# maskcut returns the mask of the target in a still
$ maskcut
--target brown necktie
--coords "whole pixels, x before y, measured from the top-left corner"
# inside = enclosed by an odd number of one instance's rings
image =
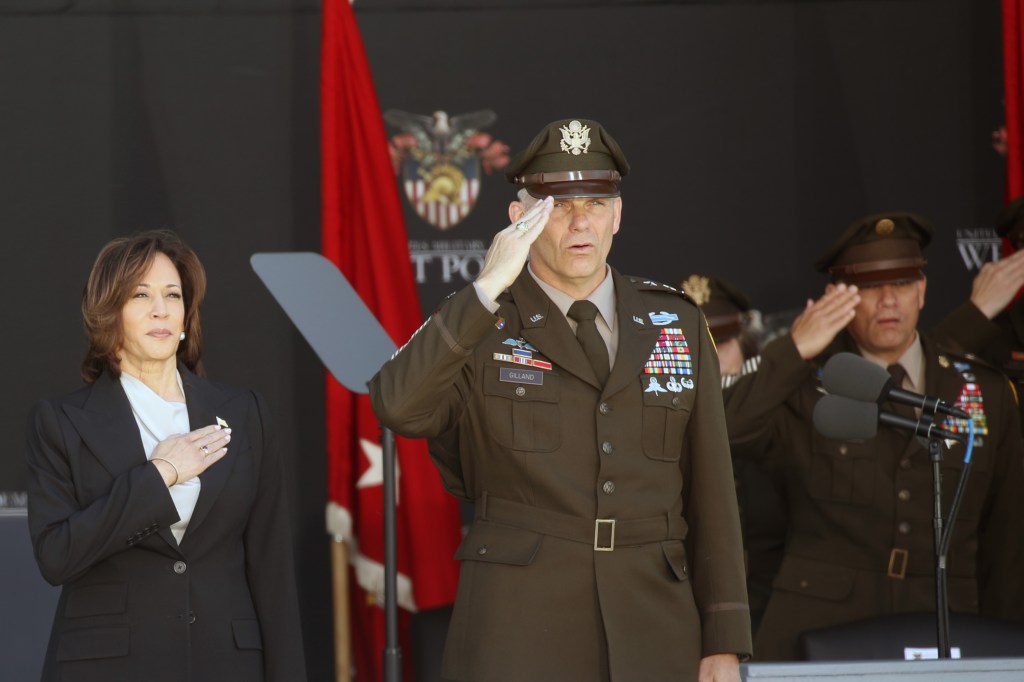
[[[581,300],[573,303],[569,308],[568,316],[577,322],[576,336],[596,374],[601,385],[605,384],[610,372],[609,356],[607,347],[597,328],[595,321],[598,311],[596,306],[588,300]]]
[[[891,402],[887,402],[884,406],[886,411],[905,417],[915,421],[918,419],[917,415],[913,407],[908,405]],[[894,388],[903,389],[903,385],[907,375],[905,368],[898,363],[888,365],[887,370],[892,377]]]

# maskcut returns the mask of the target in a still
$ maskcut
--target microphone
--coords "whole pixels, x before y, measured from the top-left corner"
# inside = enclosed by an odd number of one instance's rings
[[[825,437],[840,440],[856,440],[873,438],[877,433],[877,425],[881,423],[894,428],[912,431],[917,435],[926,438],[934,437],[963,443],[967,441],[964,435],[948,431],[938,426],[930,419],[924,418],[917,420],[878,410],[878,404],[836,395],[825,395],[816,403],[813,413],[813,422],[816,430]]]
[[[878,422],[878,408],[877,404],[835,395],[824,395],[815,405],[813,412],[813,423],[816,430],[825,437],[838,440],[857,440],[873,438],[876,434]]]
[[[828,360],[824,368],[822,379],[825,390],[831,394],[879,404],[889,401],[919,408],[925,413],[933,414],[940,413],[962,419],[971,419],[970,414],[934,396],[923,395],[904,390],[897,386],[888,371],[856,354],[848,353],[838,353]]]

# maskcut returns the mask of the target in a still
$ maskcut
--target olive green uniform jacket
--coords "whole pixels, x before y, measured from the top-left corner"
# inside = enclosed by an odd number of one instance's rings
[[[732,442],[759,446],[742,448],[741,452],[764,452],[784,470],[790,522],[785,556],[755,642],[756,660],[798,660],[798,637],[803,631],[885,614],[935,610],[932,466],[925,446],[907,432],[880,426],[877,436],[865,441],[836,441],[818,434],[812,425],[812,411],[821,394],[820,369],[836,351],[858,352],[852,340],[844,331],[827,351],[810,363],[801,359],[790,336],[778,339],[766,347],[758,371],[741,379],[726,396]],[[938,347],[926,334],[922,339],[925,357],[925,393],[956,404],[964,390],[980,389],[984,428],[977,430],[972,469],[949,553],[949,598],[950,610],[1024,621],[1024,473],[1016,407],[1005,378],[987,366],[950,349]],[[944,513],[948,511],[963,465],[965,447],[958,443],[946,451],[942,465]]]
[[[481,304],[472,285],[449,298],[370,383],[372,405],[383,423],[406,437],[431,437],[431,454],[450,493],[475,502],[475,519],[456,555],[462,562],[459,589],[446,644],[442,675],[453,680],[695,680],[700,657],[717,653],[747,655],[751,648],[740,535],[716,357],[703,319],[694,303],[665,285],[629,280],[612,270],[617,297],[618,351],[611,374],[603,390],[563,315],[525,270],[500,298],[497,317]],[[680,330],[693,361],[690,375],[644,374],[644,369],[667,329]],[[514,351],[540,365],[509,362]]]

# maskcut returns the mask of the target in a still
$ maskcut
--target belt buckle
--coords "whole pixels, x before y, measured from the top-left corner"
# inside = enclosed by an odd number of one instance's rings
[[[616,519],[595,519],[594,547],[594,551],[602,551],[607,552],[614,551],[615,539],[615,529]],[[604,546],[599,544],[600,528],[602,524],[610,525],[610,536],[608,545]]]
[[[887,572],[888,577],[901,580],[905,579],[909,557],[909,552],[905,549],[893,548],[890,554]],[[894,566],[898,563],[899,568],[894,570]]]

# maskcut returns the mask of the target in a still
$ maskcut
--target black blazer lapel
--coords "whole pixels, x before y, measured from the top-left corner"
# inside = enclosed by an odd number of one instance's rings
[[[228,454],[200,474],[201,487],[198,499],[183,540],[183,545],[203,522],[209,514],[228,481],[238,456],[246,449],[245,427],[243,402],[232,407],[230,399],[239,395],[227,395],[208,381],[198,377],[179,364],[189,417],[190,428],[194,430],[217,423],[217,417],[224,419],[232,428],[232,439],[228,446]]]
[[[133,415],[130,403],[119,382],[105,373],[92,384],[88,397],[81,407],[69,404],[63,404],[63,410],[89,450],[112,476],[117,476],[147,461],[138,425]]]
[[[129,400],[119,382],[107,373],[103,373],[92,385],[87,399],[81,408],[68,404],[63,405],[64,412],[80,435],[87,448],[113,476],[118,476],[147,461],[144,445]],[[159,528],[158,533],[170,547],[177,549],[178,545],[168,527]]]

